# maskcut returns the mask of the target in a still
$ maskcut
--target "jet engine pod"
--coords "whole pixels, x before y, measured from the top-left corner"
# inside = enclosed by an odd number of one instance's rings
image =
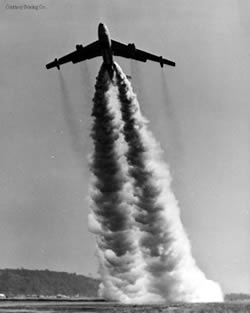
[[[130,43],[129,45],[128,43],[128,48],[129,48],[132,55],[133,56],[135,56],[136,51],[136,47],[134,43]]]
[[[79,44],[77,46],[76,44],[76,49],[77,51],[81,51],[83,48],[83,46]]]
[[[55,66],[56,66],[59,71],[60,69],[60,63],[59,63],[57,58],[55,58],[54,63],[55,61]]]
[[[164,63],[163,62],[163,58],[164,57],[160,56],[160,65],[163,69]]]

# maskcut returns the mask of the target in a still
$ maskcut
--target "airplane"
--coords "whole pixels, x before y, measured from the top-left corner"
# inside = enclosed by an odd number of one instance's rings
[[[85,60],[94,58],[99,56],[103,56],[103,61],[108,71],[112,80],[114,69],[114,62],[113,55],[133,59],[138,61],[145,62],[148,60],[154,61],[159,63],[162,68],[164,65],[175,66],[175,62],[166,59],[161,56],[157,56],[147,52],[140,50],[136,48],[135,44],[131,43],[127,45],[117,41],[111,39],[109,31],[106,25],[102,23],[99,23],[98,30],[98,40],[84,47],[81,45],[76,45],[76,50],[66,55],[47,64],[45,68],[50,69],[56,67],[59,71],[61,65],[70,62],[74,63],[74,64]]]

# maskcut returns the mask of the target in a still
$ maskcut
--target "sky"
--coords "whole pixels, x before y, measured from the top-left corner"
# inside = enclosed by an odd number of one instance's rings
[[[87,225],[89,176],[88,158],[93,148],[90,134],[92,122],[91,113],[95,79],[102,61],[100,57],[77,65],[66,64],[61,71],[45,69],[45,64],[74,50],[76,44],[86,45],[97,39],[97,27],[99,22],[107,23],[113,39],[126,43],[134,42],[138,48],[166,57],[176,62],[176,68],[166,67],[162,70],[158,65],[152,62],[143,63],[115,58],[126,73],[132,76],[131,82],[140,102],[142,111],[149,121],[149,126],[164,151],[164,159],[169,165],[173,180],[172,187],[180,206],[182,220],[192,245],[192,252],[199,266],[209,278],[219,282],[225,292],[250,292],[250,267],[249,232],[250,215],[249,118],[250,41],[249,37],[250,5],[247,1],[231,0],[192,0],[188,1],[174,0],[124,0],[24,1],[2,0],[0,4],[0,56],[0,148],[0,268],[24,268],[66,271],[96,276],[98,267],[95,251],[95,240]],[[37,9],[28,9],[26,5],[38,5]],[[16,9],[11,5],[23,5]]]

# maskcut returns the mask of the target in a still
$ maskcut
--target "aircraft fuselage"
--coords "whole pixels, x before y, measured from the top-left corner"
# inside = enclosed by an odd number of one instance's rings
[[[104,64],[105,64],[111,76],[113,75],[113,56],[111,44],[111,39],[109,31],[107,27],[107,26],[102,23],[99,23],[98,30],[98,37],[101,47]]]

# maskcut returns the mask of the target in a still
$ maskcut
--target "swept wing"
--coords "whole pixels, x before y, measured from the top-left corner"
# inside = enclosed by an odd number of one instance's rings
[[[100,56],[102,55],[101,48],[99,41],[96,41],[84,47],[82,45],[78,45],[76,46],[76,50],[58,59],[56,59],[50,63],[47,64],[46,67],[48,69],[55,67],[59,68],[60,70],[60,65],[64,64],[69,62],[76,63],[83,61],[87,59],[91,59],[95,57]]]
[[[135,45],[133,44],[129,44],[127,45],[117,41],[112,40],[112,50],[114,55],[119,56],[126,58],[129,58],[144,62],[148,60],[154,61],[160,63],[160,64],[162,68],[164,64],[171,66],[175,66],[175,62],[169,60],[164,58],[161,56],[157,56],[155,55],[142,50],[137,49]]]

